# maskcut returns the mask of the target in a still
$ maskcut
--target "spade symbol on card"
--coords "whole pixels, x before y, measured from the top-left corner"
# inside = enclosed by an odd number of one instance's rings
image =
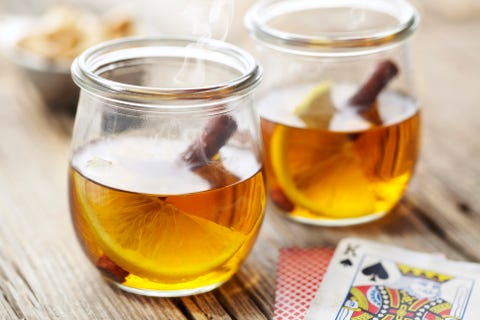
[[[381,263],[380,262],[375,264],[374,264],[363,269],[362,273],[367,276],[371,276],[370,280],[374,282],[377,281],[377,278],[384,280],[389,278],[389,276],[387,272]]]
[[[341,264],[346,267],[352,266],[353,264],[351,260],[347,258],[348,259],[345,259],[341,261],[340,260],[340,264]]]

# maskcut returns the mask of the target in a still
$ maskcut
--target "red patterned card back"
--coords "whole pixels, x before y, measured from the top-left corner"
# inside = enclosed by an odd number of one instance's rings
[[[274,314],[273,320],[299,320],[303,319],[313,300],[325,273],[333,254],[334,250],[330,248],[285,248],[280,250],[276,279]]]

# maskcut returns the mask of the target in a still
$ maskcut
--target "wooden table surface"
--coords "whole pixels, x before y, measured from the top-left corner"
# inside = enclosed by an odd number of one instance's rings
[[[213,292],[196,296],[172,299],[143,297],[125,293],[106,284],[85,257],[75,237],[69,215],[66,186],[72,116],[47,111],[35,89],[5,57],[0,59],[0,319],[271,319],[273,314],[276,264],[279,248],[335,246],[343,237],[354,236],[372,239],[426,252],[444,252],[449,258],[480,262],[480,11],[474,0],[452,1],[443,0],[422,3],[423,21],[412,47],[418,87],[423,107],[423,136],[421,157],[413,180],[405,197],[389,216],[376,222],[355,227],[329,228],[300,225],[283,218],[269,205],[261,232],[253,251],[238,273],[228,282]],[[230,41],[249,49],[252,45],[237,20]],[[254,0],[243,0],[237,16]]]

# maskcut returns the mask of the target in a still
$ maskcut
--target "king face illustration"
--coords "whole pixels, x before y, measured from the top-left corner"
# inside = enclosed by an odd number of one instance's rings
[[[350,290],[341,309],[338,314],[336,320],[441,320],[450,319],[460,320],[464,312],[467,296],[467,288],[459,287],[453,301],[446,301],[442,296],[442,285],[451,280],[452,276],[433,272],[403,265],[397,263],[398,270],[401,276],[394,282],[388,285],[363,285],[353,286]]]

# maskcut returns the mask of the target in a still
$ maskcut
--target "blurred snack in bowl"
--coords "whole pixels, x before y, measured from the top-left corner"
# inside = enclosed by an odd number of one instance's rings
[[[137,26],[132,17],[124,12],[117,11],[108,13],[103,19],[103,26],[102,24],[103,32],[103,39],[105,40],[112,39],[134,35],[134,34],[138,33]]]
[[[46,104],[53,109],[60,110],[74,111],[78,98],[79,90],[72,80],[70,74],[70,66],[76,56],[89,47],[99,42],[137,34],[137,24],[128,13],[118,10],[111,11],[101,16],[75,6],[63,4],[51,6],[40,18],[31,22],[14,44],[12,57],[16,64],[22,68],[30,79],[36,86]]]
[[[107,14],[105,17],[98,17],[86,11],[73,6],[65,5],[57,5],[50,8],[40,20],[35,28],[18,41],[19,47],[30,52],[52,60],[72,60],[83,51],[94,44],[106,40],[133,35],[135,31],[133,19],[124,13],[116,12]]]

